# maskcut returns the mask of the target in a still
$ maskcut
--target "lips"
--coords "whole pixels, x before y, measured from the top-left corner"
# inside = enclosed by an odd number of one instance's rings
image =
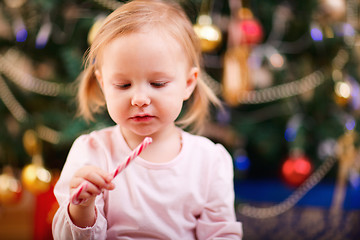
[[[142,114],[140,115],[136,115],[132,117],[129,118],[132,120],[138,122],[147,122],[153,119],[154,117],[154,116],[146,114]]]

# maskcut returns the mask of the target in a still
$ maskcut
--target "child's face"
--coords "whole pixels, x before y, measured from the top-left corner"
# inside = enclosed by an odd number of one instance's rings
[[[195,86],[198,73],[198,69],[190,67],[183,50],[177,42],[172,38],[154,30],[144,32],[134,33],[117,38],[112,41],[104,48],[102,58],[100,69],[96,72],[96,76],[102,88],[105,98],[109,114],[115,122],[130,133],[140,136],[149,136],[174,127],[174,122],[178,116],[182,107],[183,101],[189,98]]]

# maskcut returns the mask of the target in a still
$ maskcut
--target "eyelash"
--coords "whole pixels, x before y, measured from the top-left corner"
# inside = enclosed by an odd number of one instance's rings
[[[150,83],[150,85],[156,88],[160,88],[165,86],[168,83],[166,82],[154,82]],[[125,89],[123,90],[130,88],[131,86],[131,84],[129,83],[127,84],[115,84],[115,87],[121,89]]]
[[[125,89],[130,88],[131,84],[115,84],[115,87],[121,89]]]
[[[168,83],[166,82],[155,82],[151,83],[151,85],[157,88],[165,87],[164,86]]]

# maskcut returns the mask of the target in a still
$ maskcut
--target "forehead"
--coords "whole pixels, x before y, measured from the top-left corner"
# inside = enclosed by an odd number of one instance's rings
[[[99,49],[96,60],[97,64],[101,64],[106,54],[110,53],[116,48],[124,52],[133,53],[133,54],[138,53],[142,51],[149,51],[153,50],[154,55],[156,55],[156,51],[162,52],[167,50],[167,54],[176,55],[177,58],[186,59],[190,61],[185,50],[186,48],[179,39],[179,37],[166,29],[157,27],[144,26],[134,31],[124,32],[116,34],[110,39],[107,43],[103,42],[103,46]]]
[[[190,64],[186,56],[185,52],[177,41],[169,35],[165,35],[158,31],[151,30],[136,32],[130,34],[122,35],[114,39],[106,45],[103,50],[101,63],[98,63],[98,69],[105,71],[111,71],[109,72],[118,71],[127,72],[133,69],[138,69],[138,74],[144,71],[169,71],[176,72],[181,69],[185,70],[189,68]]]

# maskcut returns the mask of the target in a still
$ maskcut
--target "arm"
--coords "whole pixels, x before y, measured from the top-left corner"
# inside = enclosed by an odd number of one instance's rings
[[[71,201],[68,210],[73,223],[79,227],[86,227],[91,226],[95,223],[96,217],[95,200],[96,196],[101,194],[103,190],[113,190],[115,186],[111,182],[113,178],[111,174],[109,174],[100,168],[93,166],[84,166],[78,170],[70,180],[70,192],[73,193],[78,187],[81,183],[86,182],[86,188],[80,192],[79,199],[83,199],[84,201],[78,204],[73,204]]]
[[[207,200],[198,222],[196,231],[198,239],[242,239],[242,227],[241,223],[236,221],[234,206],[233,170],[233,166],[232,159],[223,146],[219,145],[216,145],[217,156],[208,176],[209,178],[209,185],[207,186],[209,190]]]
[[[84,135],[75,141],[70,151],[59,180],[55,186],[54,193],[60,206],[53,220],[53,233],[54,239],[105,239],[106,235],[107,223],[103,213],[104,202],[103,197],[98,197],[92,196],[91,200],[87,201],[85,205],[77,206],[70,204],[69,200],[70,196],[70,188],[78,185],[84,180],[80,177],[73,178],[79,173],[80,169],[87,165],[97,165],[99,168],[98,160],[104,158],[103,154],[99,150],[91,139]],[[87,190],[81,197],[83,198],[90,197],[90,194]]]

